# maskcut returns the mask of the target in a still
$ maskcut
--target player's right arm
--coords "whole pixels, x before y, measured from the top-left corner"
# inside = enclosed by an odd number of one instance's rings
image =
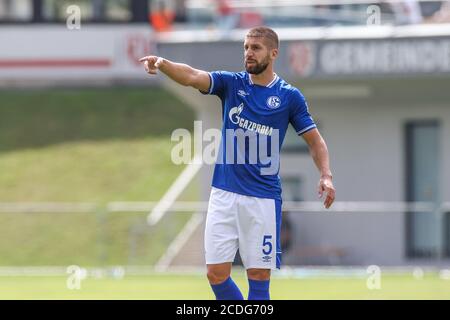
[[[210,75],[205,71],[196,69],[186,64],[176,63],[164,58],[156,56],[147,56],[140,59],[139,61],[143,63],[147,73],[153,75],[157,74],[157,70],[159,70],[165,74],[174,81],[185,86],[190,86],[204,92],[208,92],[210,87]]]

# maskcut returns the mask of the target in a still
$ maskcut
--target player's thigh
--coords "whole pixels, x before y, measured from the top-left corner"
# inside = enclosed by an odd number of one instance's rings
[[[281,251],[279,237],[281,221],[281,201],[270,199],[265,199],[253,197],[244,197],[239,204],[239,217],[238,221],[239,233],[239,248],[243,263],[246,269],[274,269],[279,268],[281,259]]]
[[[238,247],[238,232],[236,216],[235,194],[218,189],[212,188],[206,221],[205,234],[204,240],[206,264],[218,264],[235,261],[234,260]]]

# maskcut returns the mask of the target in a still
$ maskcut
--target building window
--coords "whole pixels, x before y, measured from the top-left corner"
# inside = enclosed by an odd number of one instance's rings
[[[440,180],[441,174],[439,170],[440,166],[440,127],[438,121],[414,121],[406,125],[406,152],[405,156],[406,164],[406,179],[407,201],[414,202],[425,202],[431,204],[438,209],[441,198],[440,191]],[[423,212],[410,212],[406,214],[407,236],[407,256],[417,258],[436,258],[442,253],[444,249],[442,245],[443,232],[442,222],[436,212],[425,211]]]

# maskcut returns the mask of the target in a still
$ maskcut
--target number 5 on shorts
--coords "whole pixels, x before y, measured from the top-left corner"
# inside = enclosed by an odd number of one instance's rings
[[[263,240],[263,254],[268,255],[272,252],[272,242],[271,244],[272,235],[264,235]],[[266,248],[267,247],[269,248]]]

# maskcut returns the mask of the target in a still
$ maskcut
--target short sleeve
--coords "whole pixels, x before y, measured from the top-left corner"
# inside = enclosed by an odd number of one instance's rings
[[[209,72],[210,82],[210,86],[208,91],[206,92],[199,91],[203,94],[209,94],[216,95],[220,97],[224,96],[225,93],[230,85],[231,81],[234,79],[234,75],[232,72],[222,71],[212,71],[214,72]]]
[[[312,129],[316,128],[316,125],[312,117],[309,112],[307,103],[305,98],[297,88],[293,93],[291,97],[290,112],[289,120],[294,128],[298,135],[301,135]]]

